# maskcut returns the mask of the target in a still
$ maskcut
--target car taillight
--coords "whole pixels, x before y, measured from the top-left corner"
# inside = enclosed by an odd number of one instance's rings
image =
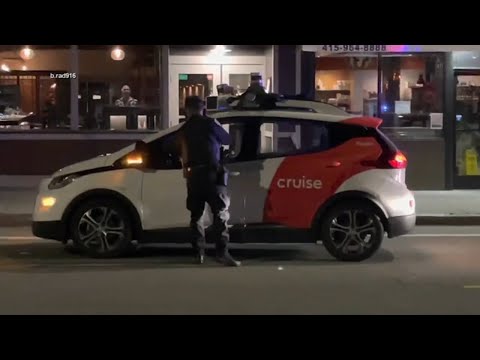
[[[400,152],[396,152],[398,153],[395,153],[393,158],[389,160],[388,161],[388,162],[392,168],[397,169],[405,169],[407,166],[408,161],[407,160],[406,156]]]

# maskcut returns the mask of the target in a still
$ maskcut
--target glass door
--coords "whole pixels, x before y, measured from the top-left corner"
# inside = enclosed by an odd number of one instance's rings
[[[237,94],[240,95],[247,90],[250,84],[250,77],[252,73],[257,73],[261,75],[263,80],[264,86],[265,88],[267,84],[267,79],[265,79],[265,66],[261,65],[222,65],[222,83],[227,84],[233,87]]]
[[[243,94],[248,88],[250,84],[251,74],[253,73],[260,74],[262,77],[264,89],[267,85],[267,79],[265,79],[265,66],[261,65],[222,65],[222,82],[233,87],[237,96]],[[276,129],[270,124],[265,124],[266,126],[261,126],[261,149],[272,147],[276,138]]]
[[[455,169],[454,184],[455,188],[480,188],[480,70],[462,70],[455,73],[456,86],[455,103]]]
[[[221,65],[186,65],[171,65],[171,71],[169,93],[169,111],[170,115],[169,124],[171,126],[177,125],[185,117],[184,108],[185,97],[196,95],[203,98],[217,94],[217,87],[221,82]]]

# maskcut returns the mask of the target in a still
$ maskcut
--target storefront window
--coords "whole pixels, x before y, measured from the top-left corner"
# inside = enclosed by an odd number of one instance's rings
[[[444,95],[444,56],[440,54],[343,54],[345,55],[326,56],[317,58],[316,71],[316,100],[329,103],[337,106],[352,114],[381,117],[383,121],[382,127],[387,131],[401,132],[402,136],[411,135],[418,136],[427,130],[428,135],[438,136],[438,130],[443,129]]]
[[[179,114],[182,120],[185,118],[185,101],[187,97],[192,96],[198,96],[204,99],[209,96],[213,93],[213,74],[179,74],[178,78],[179,84]]]
[[[380,100],[380,116],[384,121],[383,128],[418,128],[439,129],[443,128],[443,100],[444,78],[444,67],[443,56],[427,54],[381,55],[381,70],[382,78]]]
[[[94,46],[79,46],[79,121],[80,129],[89,130],[145,131],[157,129],[160,125],[160,106],[159,51],[158,47],[153,45],[146,46],[140,45],[119,46],[101,45]]]
[[[69,45],[38,45],[33,47],[10,45],[0,45],[0,130],[39,130],[53,127],[57,128],[68,127],[70,120],[70,88],[69,81],[65,79],[54,79],[54,74],[62,74],[68,72],[70,67]]]
[[[475,75],[460,75],[456,76],[456,101],[455,105],[456,121],[456,175],[461,176],[476,176],[480,175],[479,169],[480,139],[480,75]]]
[[[377,110],[378,66],[377,56],[339,56],[337,57],[323,57],[317,58],[316,71],[316,100],[328,103],[339,107],[351,113],[355,114],[372,116],[376,114]]]

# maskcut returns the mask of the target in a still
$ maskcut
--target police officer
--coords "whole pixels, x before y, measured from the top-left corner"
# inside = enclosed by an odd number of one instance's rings
[[[204,262],[206,240],[203,219],[205,204],[209,204],[213,215],[213,235],[216,245],[216,257],[217,261],[227,266],[241,266],[240,262],[236,261],[228,252],[229,233],[227,222],[229,218],[229,205],[230,201],[227,191],[227,173],[221,162],[222,145],[230,145],[230,136],[216,120],[203,115],[205,107],[204,101],[196,95],[186,98],[185,104],[186,122],[180,130],[180,150],[184,171],[184,175],[187,181],[187,207],[191,214],[190,225],[193,237],[192,241],[200,265]]]

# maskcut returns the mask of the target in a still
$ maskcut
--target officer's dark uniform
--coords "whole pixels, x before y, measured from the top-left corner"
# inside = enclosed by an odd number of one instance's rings
[[[217,252],[217,258],[227,265],[239,266],[238,262],[234,261],[228,253],[227,248],[229,237],[227,222],[229,218],[229,207],[230,201],[227,191],[227,173],[221,162],[222,145],[230,145],[230,136],[218,122],[211,118],[199,115],[194,115],[185,122],[180,131],[180,141],[181,153],[188,190],[187,207],[191,214],[191,220],[190,224],[193,237],[193,247],[197,251],[202,263],[205,249],[205,231],[203,223],[203,215],[206,203],[210,206],[213,216],[213,236],[215,240]]]

